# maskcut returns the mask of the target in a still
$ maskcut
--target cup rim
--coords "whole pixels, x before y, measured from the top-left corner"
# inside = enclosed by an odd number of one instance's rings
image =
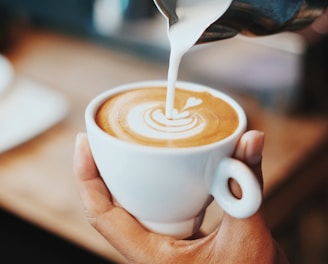
[[[175,86],[181,89],[185,89],[199,91],[206,91],[217,97],[221,98],[232,106],[238,115],[239,121],[238,127],[236,129],[231,135],[221,140],[211,143],[199,146],[181,147],[163,147],[144,145],[122,140],[111,135],[102,130],[96,123],[94,118],[97,110],[104,101],[109,97],[123,91],[131,90],[142,87],[143,88],[149,88],[159,86],[167,86],[167,80],[148,80],[142,81],[132,82],[116,86],[101,93],[90,101],[85,110],[85,119],[88,135],[91,130],[95,133],[97,137],[101,137],[105,140],[109,141],[113,144],[118,144],[126,148],[145,151],[165,153],[166,151],[168,154],[189,152],[187,153],[203,151],[222,145],[224,145],[232,141],[237,140],[246,129],[247,125],[247,118],[244,110],[233,98],[217,89],[198,83],[185,81],[177,81]]]

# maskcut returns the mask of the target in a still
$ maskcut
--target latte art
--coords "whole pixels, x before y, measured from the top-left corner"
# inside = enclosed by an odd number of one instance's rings
[[[174,109],[173,115],[173,119],[167,119],[163,111],[163,102],[151,102],[136,106],[130,110],[127,116],[127,122],[129,127],[133,132],[148,138],[173,140],[180,139],[196,135],[202,132],[206,126],[206,121],[199,114],[191,112],[186,109],[182,112],[179,113],[177,109]]]
[[[160,87],[156,88],[142,88],[121,93],[112,97],[103,104],[98,111],[96,117],[96,122],[104,131],[120,139],[139,144],[145,145],[167,147],[184,147],[208,144],[217,141],[230,135],[236,128],[238,124],[238,118],[232,107],[225,102],[205,92],[195,92],[178,89],[176,91],[175,107],[172,119],[167,119],[165,115],[165,109],[166,87]]]

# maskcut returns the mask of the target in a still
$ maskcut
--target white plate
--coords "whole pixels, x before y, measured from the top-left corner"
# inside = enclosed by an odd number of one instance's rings
[[[0,100],[0,153],[4,152],[36,136],[52,126],[61,120],[67,115],[69,107],[67,100],[59,93],[55,91],[23,77],[19,77],[14,80],[10,89]]]
[[[9,87],[11,82],[13,78],[14,73],[13,68],[11,64],[8,60],[7,58],[0,54],[0,95]]]

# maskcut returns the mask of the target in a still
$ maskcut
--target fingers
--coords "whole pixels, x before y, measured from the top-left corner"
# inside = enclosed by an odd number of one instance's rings
[[[128,258],[135,260],[140,259],[145,259],[150,256],[154,258],[160,243],[160,237],[147,231],[127,212],[123,209],[114,205],[112,201],[111,195],[99,174],[91,153],[86,135],[81,133],[77,136],[74,157],[74,172],[75,178],[86,216],[95,229],[102,235],[122,254]]]
[[[326,9],[324,13],[320,16],[311,24],[303,29],[299,30],[298,32],[303,38],[307,43],[306,44],[310,45],[314,45],[315,44],[323,38],[328,32],[328,9]]]
[[[288,263],[288,262],[281,251],[272,238],[270,230],[267,226],[261,210],[260,210],[250,217],[245,219],[238,219],[226,214],[224,214],[219,230],[216,236],[216,243],[224,246],[228,249],[230,249],[229,256],[240,256],[240,252],[243,252],[243,256],[239,262],[235,259],[234,263],[257,263],[260,259],[262,263]],[[247,131],[241,138],[235,150],[234,157],[240,160],[246,164],[251,168],[258,179],[263,188],[263,180],[261,167],[263,146],[264,146],[264,133],[257,131]],[[242,196],[239,189],[234,185],[234,191],[239,191],[238,195]]]
[[[76,140],[74,156],[74,164],[73,170],[74,168],[74,174],[76,178],[77,182],[83,182],[89,180],[89,179],[93,179],[98,177],[98,171],[92,157],[88,142],[87,135],[84,133],[80,133],[76,136]]]
[[[311,26],[312,28],[317,34],[324,35],[328,33],[328,9],[326,9],[325,13],[322,15],[317,19],[313,22]]]
[[[220,227],[215,239],[217,244],[224,245],[226,249],[230,249],[229,256],[237,256],[232,263],[258,263],[259,259],[263,263],[288,263],[284,255],[272,238],[271,232],[267,226],[261,210],[260,210],[250,217],[245,219],[239,219],[232,217],[228,214],[224,214]],[[249,166],[253,171],[263,189],[263,180],[261,167],[262,159],[262,154],[264,143],[264,133],[257,131],[247,131],[241,138],[235,150],[234,157],[240,160]],[[239,187],[235,182],[234,188],[235,187],[234,191],[238,190],[238,195],[242,196]],[[240,256],[240,252],[243,252],[242,257],[239,262],[235,260]]]
[[[96,166],[93,159],[89,146],[86,134],[81,133],[76,136],[76,142],[73,167],[75,179],[85,212],[86,215],[90,223],[95,226],[97,216],[105,212],[113,207],[110,194],[107,189],[100,176]]]
[[[262,189],[263,189],[263,180],[261,164],[262,158],[262,154],[264,143],[264,134],[263,132],[252,130],[254,131],[249,131],[244,134],[239,141],[235,150],[234,157],[248,165],[252,170],[257,178]],[[236,197],[241,198],[242,194],[241,190],[239,186],[235,181],[231,180],[230,183],[230,187],[232,192]]]
[[[221,235],[221,239],[232,239],[232,234],[239,234],[236,239],[245,239],[251,241],[260,241],[266,237],[270,242],[271,237],[264,220],[260,212],[259,212],[246,219],[236,219],[226,214],[224,216],[218,237]],[[246,164],[251,168],[258,179],[263,188],[263,182],[261,166],[262,156],[262,152],[264,144],[264,133],[259,131],[247,131],[241,138],[235,150],[234,157],[240,160]],[[241,191],[237,183],[235,182],[230,185],[233,192],[237,197],[241,197]],[[271,247],[271,242],[268,245],[262,245]]]
[[[258,165],[261,161],[262,157],[262,153],[264,142],[264,134],[263,132],[252,130],[254,131],[249,131],[244,134],[241,138],[236,148],[235,152],[235,156],[236,158],[241,160],[250,166]]]
[[[254,131],[249,131],[244,134],[239,141],[235,150],[234,157],[240,160],[249,166],[252,170],[257,178],[259,182],[261,187],[263,188],[263,180],[261,167],[263,146],[264,146],[264,134],[263,132],[252,130]],[[247,223],[248,225],[248,220],[252,219],[254,223],[256,218],[259,223],[263,220],[259,214],[255,214],[256,216],[251,217],[248,219],[235,219],[232,217],[225,214],[224,220],[230,224],[232,223],[236,224]],[[232,192],[236,197],[241,198],[242,196],[242,192],[239,186],[235,181],[230,181],[230,187]],[[262,227],[265,228],[265,226]]]

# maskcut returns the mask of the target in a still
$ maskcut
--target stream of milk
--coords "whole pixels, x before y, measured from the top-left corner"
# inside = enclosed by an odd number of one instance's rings
[[[181,60],[183,56],[188,50],[192,48],[203,33],[208,27],[224,14],[231,4],[232,0],[179,0],[176,12],[180,20],[175,24],[168,28],[168,36],[170,44],[170,53],[167,90],[165,115],[167,119],[174,119],[174,104],[175,88],[178,75],[178,71]]]

